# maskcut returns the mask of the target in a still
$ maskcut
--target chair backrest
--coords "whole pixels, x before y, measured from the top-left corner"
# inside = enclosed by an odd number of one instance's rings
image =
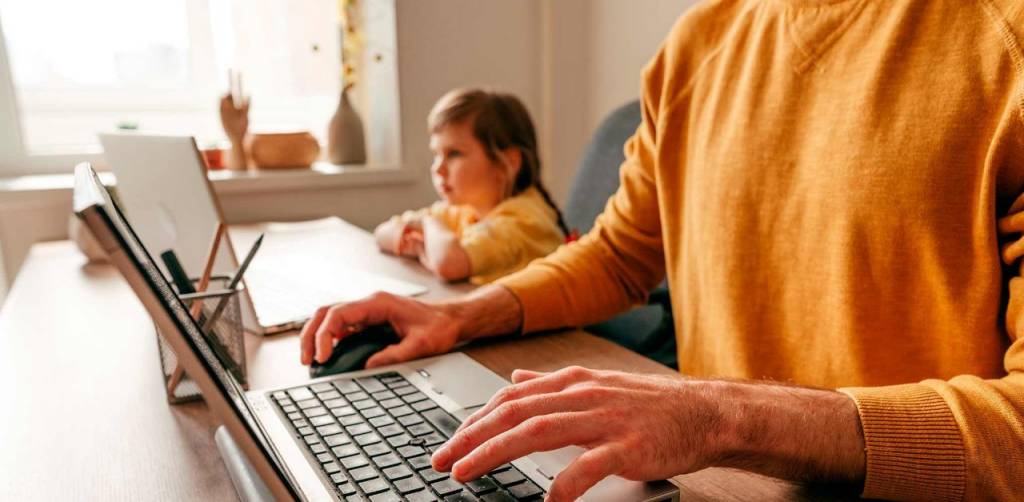
[[[586,149],[573,183],[564,215],[567,226],[584,234],[592,228],[596,218],[603,210],[608,198],[619,188],[619,169],[624,159],[623,145],[631,137],[641,122],[641,114],[639,101],[632,101],[614,110],[600,125]]]
[[[620,186],[619,170],[625,158],[623,148],[625,143],[635,132],[641,122],[641,113],[639,101],[632,101],[616,109],[601,123],[587,147],[577,171],[564,214],[567,226],[583,234],[592,229],[596,218],[603,210],[609,198]],[[676,367],[676,355],[671,306],[667,285],[664,281],[652,293],[649,305],[639,307],[603,322],[585,327],[588,331],[669,366]]]

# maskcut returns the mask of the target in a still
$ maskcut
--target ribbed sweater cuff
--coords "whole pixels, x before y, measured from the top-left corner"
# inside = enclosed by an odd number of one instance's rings
[[[513,293],[519,301],[523,311],[523,320],[521,332],[526,333],[563,327],[566,323],[564,308],[557,299],[557,293],[551,289],[558,286],[551,286],[552,282],[547,280],[547,272],[527,269],[498,279],[495,283],[504,287]]]
[[[839,390],[854,399],[858,408],[865,439],[867,472],[862,496],[868,498],[910,500],[960,501],[965,489],[965,460],[960,430],[946,402],[934,391],[922,385],[910,384],[881,387],[846,388]]]

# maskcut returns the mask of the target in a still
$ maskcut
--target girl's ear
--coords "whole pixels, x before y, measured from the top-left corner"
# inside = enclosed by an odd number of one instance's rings
[[[519,148],[511,147],[501,151],[501,161],[510,180],[515,180],[517,177],[522,165],[522,153]]]

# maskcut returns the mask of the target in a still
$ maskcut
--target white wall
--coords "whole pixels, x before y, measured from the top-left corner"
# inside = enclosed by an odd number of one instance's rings
[[[549,52],[544,83],[546,102],[545,116],[548,122],[548,181],[557,199],[564,204],[576,168],[591,134],[610,111],[631,100],[639,98],[641,69],[654,55],[675,21],[695,0],[556,0],[545,3],[545,24],[550,27],[546,48]]]

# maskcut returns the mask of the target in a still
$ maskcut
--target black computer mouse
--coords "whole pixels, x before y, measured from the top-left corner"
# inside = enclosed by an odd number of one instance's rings
[[[350,334],[336,343],[328,360],[322,364],[315,361],[311,364],[309,370],[311,378],[364,369],[366,361],[375,353],[388,346],[397,343],[400,339],[389,324],[370,325],[356,333]]]

